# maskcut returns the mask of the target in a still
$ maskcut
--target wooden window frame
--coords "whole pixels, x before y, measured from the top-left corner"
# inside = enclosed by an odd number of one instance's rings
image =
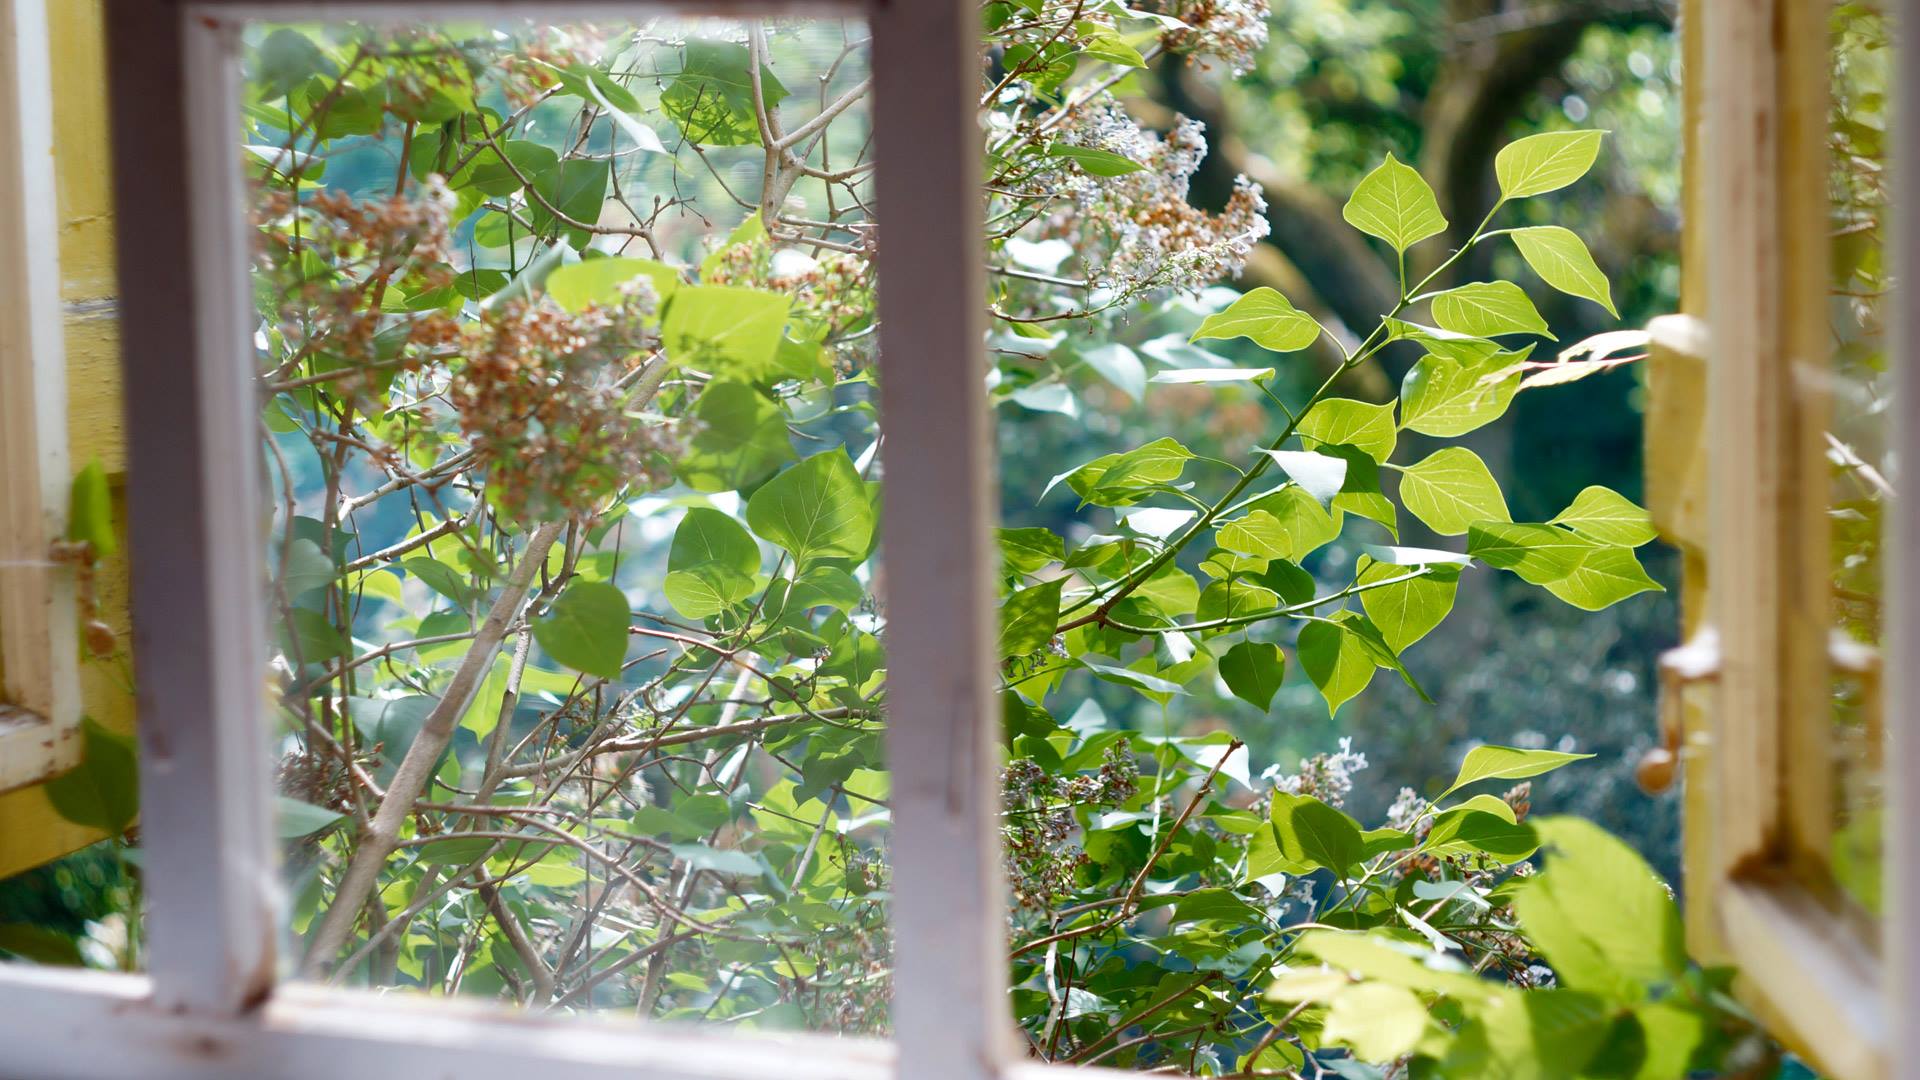
[[[1037,1076],[1037,1067],[1017,1060],[1006,994],[1004,893],[997,838],[993,457],[983,341],[977,12],[971,0],[686,0],[616,3],[438,0],[384,3],[295,0],[107,0],[126,399],[133,627],[138,702],[148,972],[130,975],[0,965],[0,1072],[28,1077],[450,1075],[476,1080],[568,1066],[568,1075],[700,1080],[765,1077],[942,1080]],[[891,1041],[725,1034],[673,1025],[542,1017],[486,1005],[278,984],[276,882],[260,688],[266,637],[263,557],[246,522],[262,519],[245,273],[244,189],[231,135],[238,98],[238,28],[258,18],[420,19],[456,15],[608,16],[660,9],[706,15],[822,14],[866,18],[874,39],[876,186],[890,223],[878,259],[884,378],[880,404],[889,439],[882,545],[888,565],[889,720],[895,975]]]
[[[0,693],[0,793],[39,782],[77,764],[80,753],[78,647],[73,568],[53,560],[54,546],[65,537],[68,466],[64,332],[59,308],[58,235],[47,24],[42,0],[0,0],[0,213],[0,462],[22,464],[0,469]]]
[[[1882,915],[1877,926],[1838,915],[1824,861],[1832,830],[1828,678],[1841,664],[1828,642],[1826,564],[1823,377],[1832,349],[1822,298],[1827,294],[1827,6],[1817,0],[1692,0],[1685,12],[1687,233],[1683,243],[1682,315],[1655,320],[1649,380],[1649,507],[1681,552],[1688,586],[1683,615],[1691,645],[1670,655],[1663,713],[1670,742],[1685,745],[1687,929],[1695,954],[1739,966],[1741,995],[1784,1041],[1832,1075],[1849,1080],[1920,1077],[1920,1066],[1901,1050],[1898,1018],[1920,1007],[1920,718],[1920,579],[1911,558],[1920,548],[1920,506],[1897,499],[1889,516],[1888,633],[1880,666],[1887,736]],[[1899,268],[1920,267],[1919,185],[1902,159],[1895,162],[1887,250]],[[1896,301],[1886,331],[1902,377],[1914,370],[1910,343],[1920,343],[1920,311]],[[1911,383],[1902,380],[1892,421],[1902,460],[1920,462],[1920,435]],[[1920,108],[1898,107],[1897,156],[1920,140]],[[1920,102],[1920,77],[1896,62],[1899,102]],[[1920,29],[1905,17],[1895,47],[1911,57]]]

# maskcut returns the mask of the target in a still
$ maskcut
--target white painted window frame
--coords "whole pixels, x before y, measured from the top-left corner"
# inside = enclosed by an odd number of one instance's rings
[[[53,547],[66,533],[68,465],[64,338],[59,305],[58,232],[47,28],[43,0],[0,0],[0,179],[0,464],[0,568],[0,793],[39,782],[77,764],[80,749],[77,632],[73,568],[51,560]]]
[[[997,837],[993,462],[983,341],[977,7],[972,0],[676,0],[616,3],[446,0],[370,3],[263,0],[107,0],[126,399],[133,629],[138,695],[148,972],[136,976],[0,965],[0,1075],[28,1077],[521,1077],[565,1068],[569,1077],[985,1080],[1033,1073],[1017,1059],[1006,995],[1005,916]],[[669,1025],[530,1015],[477,1004],[278,984],[275,945],[279,926],[261,687],[266,636],[263,558],[251,523],[262,519],[245,263],[244,188],[231,134],[238,106],[238,28],[257,18],[423,19],[461,14],[605,17],[660,8],[704,15],[820,14],[864,18],[872,29],[878,191],[888,223],[879,256],[883,422],[890,431],[882,540],[889,571],[889,718],[895,978],[891,1042],[811,1036],[742,1036]]]

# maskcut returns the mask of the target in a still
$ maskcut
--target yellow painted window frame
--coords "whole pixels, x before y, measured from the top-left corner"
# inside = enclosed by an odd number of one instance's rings
[[[1842,914],[1825,866],[1832,830],[1828,617],[1824,375],[1830,364],[1831,336],[1826,323],[1828,6],[1818,0],[1691,0],[1685,11],[1686,234],[1683,244],[1682,314],[1654,321],[1648,390],[1648,502],[1664,534],[1682,550],[1686,647],[1668,656],[1662,718],[1670,743],[1683,747],[1687,922],[1695,954],[1740,967],[1740,994],[1786,1043],[1840,1080],[1920,1076],[1920,1066],[1896,1059],[1894,1024],[1920,981],[1916,974],[1911,810],[1920,778],[1912,725],[1885,762],[1893,805],[1885,812],[1885,915],[1878,925]],[[1899,581],[1906,548],[1895,542],[1885,714],[1895,728],[1905,720],[1903,680],[1915,666],[1903,627],[1915,614],[1915,589]],[[1902,262],[1915,245],[1896,231],[1887,246]],[[1896,419],[1902,448],[1914,447],[1917,424]],[[1889,518],[1914,516],[1904,501]],[[1914,534],[1894,521],[1895,538]]]
[[[59,304],[58,231],[47,27],[41,0],[0,0],[0,793],[30,785],[73,766],[78,761],[80,715],[73,570],[52,560],[53,545],[65,535],[68,464],[65,359]]]
[[[12,268],[28,262],[44,281],[57,280],[65,375],[65,442],[69,467],[97,462],[110,480],[116,528],[124,522],[125,455],[115,274],[111,155],[109,151],[104,24],[101,0],[32,0],[44,18],[45,81],[51,97],[53,198],[33,205],[32,214],[56,213],[57,264],[47,241],[28,249],[24,259],[8,240],[3,289],[25,280]],[[122,653],[107,661],[79,664],[77,712],[122,735],[133,731],[134,709],[124,652],[129,638],[126,561],[122,555],[100,560],[94,568],[95,615],[114,631]],[[39,783],[0,793],[0,879],[45,863],[101,839],[100,831],[61,818]],[[11,37],[0,55],[0,80],[16,86],[25,67],[18,59],[24,46]],[[0,323],[0,351],[10,357],[31,355],[11,345],[21,321],[9,318]],[[10,119],[0,123],[0,139],[12,144],[27,130]],[[5,20],[17,28],[27,0],[7,0]],[[55,633],[33,626],[22,640],[55,640]],[[52,441],[55,435],[43,424],[31,444],[36,448]],[[64,509],[66,474],[58,476],[57,504]],[[0,200],[25,186],[0,182]],[[0,462],[10,462],[11,444],[0,444]],[[51,349],[32,354],[50,364]],[[0,626],[0,648],[10,635]],[[0,399],[15,400],[10,388]]]

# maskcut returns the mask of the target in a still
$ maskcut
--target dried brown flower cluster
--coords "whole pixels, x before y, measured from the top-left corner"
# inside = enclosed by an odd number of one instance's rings
[[[623,303],[570,314],[548,300],[530,303],[518,299],[494,307],[462,332],[462,348],[467,360],[454,379],[451,394],[463,432],[486,467],[491,499],[512,519],[552,520],[602,509],[607,498],[629,485],[651,488],[667,485],[674,442],[666,428],[629,413],[630,383],[639,366],[658,350],[658,336],[644,321],[654,308],[654,293],[644,281],[635,283]]]
[[[1073,890],[1075,871],[1089,860],[1074,838],[1078,830],[1073,809],[1083,806],[1116,807],[1132,798],[1138,791],[1138,768],[1126,738],[1109,747],[1096,774],[1052,775],[1031,758],[1012,760],[1003,771],[1003,852],[1015,903],[1022,909],[1039,912],[1059,905]]]
[[[276,329],[283,342],[285,359],[277,364],[281,374],[309,362],[319,371],[367,366],[412,367],[428,358],[407,347],[438,348],[457,340],[460,324],[441,307],[408,312],[405,301],[443,297],[450,302],[456,274],[451,264],[450,221],[453,201],[438,176],[429,176],[420,195],[356,202],[340,191],[322,190],[299,202],[283,190],[262,190],[255,205],[261,270],[255,277],[274,289]]]

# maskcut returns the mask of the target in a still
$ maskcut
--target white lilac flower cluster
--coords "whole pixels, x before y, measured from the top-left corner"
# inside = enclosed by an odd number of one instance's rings
[[[1351,737],[1341,737],[1337,753],[1319,754],[1304,759],[1295,774],[1279,776],[1277,766],[1270,768],[1262,779],[1273,779],[1276,790],[1293,795],[1309,796],[1336,807],[1342,806],[1346,797],[1352,790],[1354,774],[1369,767],[1365,754],[1353,751]]]
[[[1065,182],[1075,204],[1075,214],[1059,223],[1077,232],[1077,245],[1091,267],[1092,283],[1122,299],[1158,289],[1195,290],[1239,273],[1253,245],[1269,233],[1265,201],[1257,185],[1242,175],[1226,207],[1217,215],[1198,209],[1186,201],[1190,180],[1206,153],[1203,124],[1183,117],[1165,137],[1144,130],[1110,97],[1089,104],[1076,113],[1060,136],[1062,143],[1118,154],[1144,167],[1118,176],[1073,175]]]
[[[1186,24],[1186,28],[1172,30],[1163,36],[1170,50],[1194,57],[1204,67],[1214,60],[1223,63],[1234,77],[1242,76],[1253,68],[1257,55],[1268,39],[1269,0],[1178,0],[1165,6],[1175,9],[1168,12]]]

